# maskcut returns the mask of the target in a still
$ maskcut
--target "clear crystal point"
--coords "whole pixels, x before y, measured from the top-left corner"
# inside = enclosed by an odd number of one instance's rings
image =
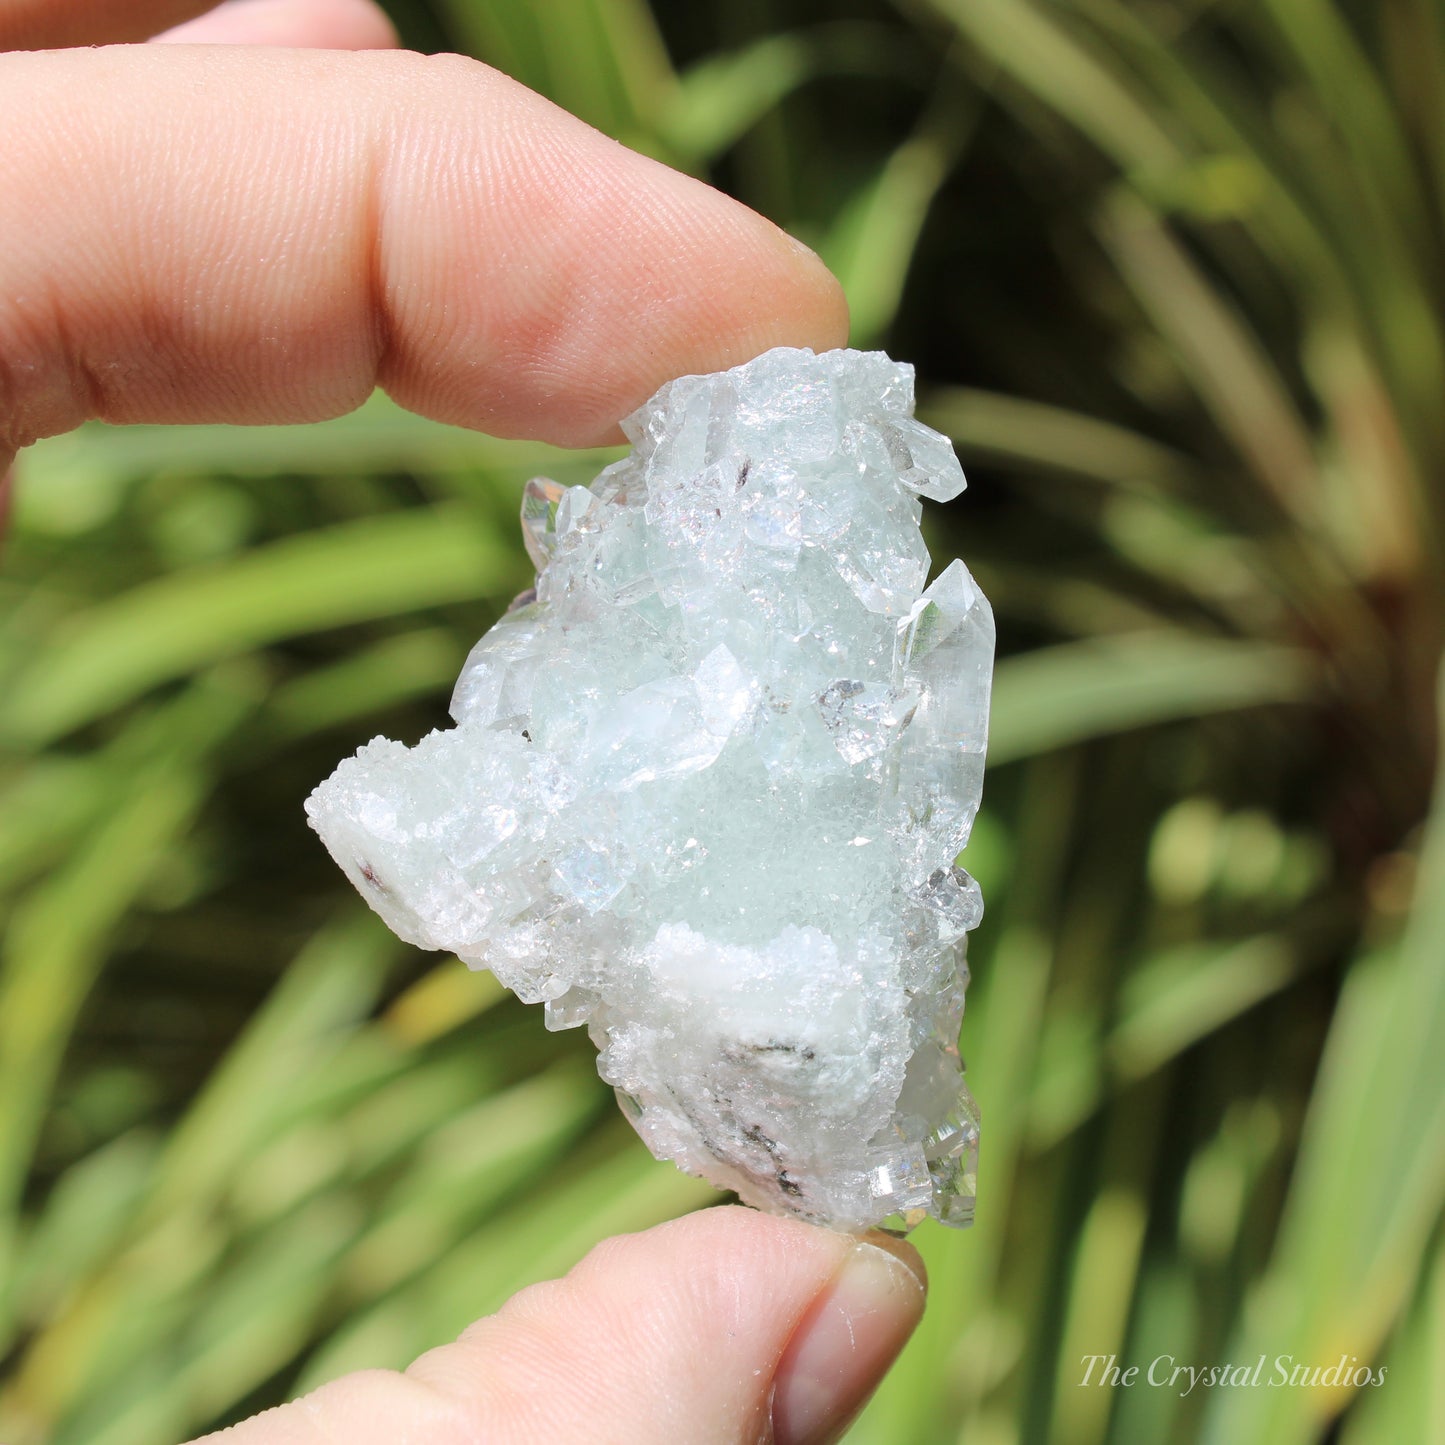
[[[533,564],[539,572],[546,568],[555,550],[557,541],[557,511],[566,490],[563,485],[546,478],[538,477],[527,481],[524,486],[521,510],[521,521],[524,544]]]

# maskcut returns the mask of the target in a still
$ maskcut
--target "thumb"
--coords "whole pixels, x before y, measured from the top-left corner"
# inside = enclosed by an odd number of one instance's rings
[[[923,1266],[913,1248],[879,1235],[862,1240],[736,1208],[717,1208],[600,1245],[563,1279],[528,1288],[451,1344],[427,1353],[402,1376],[379,1371],[344,1377],[299,1400],[207,1439],[217,1445],[380,1445],[408,1439],[442,1445],[591,1441],[636,1445],[740,1445],[744,1442],[809,1445],[836,1440],[867,1399],[919,1320],[924,1302]]]

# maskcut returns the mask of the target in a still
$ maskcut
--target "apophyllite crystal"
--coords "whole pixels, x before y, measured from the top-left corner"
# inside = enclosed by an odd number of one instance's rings
[[[543,1001],[549,1028],[586,1025],[601,1052],[598,1067],[650,1149],[760,1207],[848,1229],[971,1219],[978,1125],[956,1052],[965,985],[964,940],[983,907],[975,884],[955,863],[976,814],[982,777],[994,637],[991,610],[961,561],[952,561],[928,588],[919,496],[949,500],[965,485],[949,441],[913,419],[912,369],[877,353],[777,349],[729,372],[672,381],[623,426],[635,449],[585,488],[530,482],[521,513],[538,585],[472,649],[451,702],[456,728],[432,733],[413,748],[378,737],[341,765],[307,802],[312,823],[359,891],[401,937],[489,969],[525,1001]]]

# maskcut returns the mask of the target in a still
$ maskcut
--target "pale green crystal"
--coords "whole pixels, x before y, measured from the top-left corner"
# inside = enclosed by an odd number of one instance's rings
[[[960,560],[927,587],[919,495],[947,501],[964,486],[950,443],[912,418],[912,370],[878,353],[777,349],[728,372],[673,381],[623,426],[635,449],[586,488],[529,482],[522,509],[525,542],[538,571],[536,597],[511,611],[472,649],[451,703],[457,726],[409,749],[379,737],[342,765],[307,803],[312,823],[363,895],[402,937],[490,969],[524,1000],[545,1002],[548,1027],[587,1025],[601,1052],[599,1067],[651,1149],[758,1206],[849,1229],[971,1219],[978,1124],[956,1050],[965,983],[964,936],[982,914],[977,887],[953,861],[969,835],[981,787],[993,647],[992,613]]]

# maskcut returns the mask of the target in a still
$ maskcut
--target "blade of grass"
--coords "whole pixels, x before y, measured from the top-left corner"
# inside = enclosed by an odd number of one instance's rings
[[[497,472],[507,476],[548,472],[554,466],[587,468],[589,477],[616,454],[616,448],[571,452],[532,442],[502,440],[428,420],[401,408],[379,392],[347,416],[306,426],[110,426],[95,422],[27,449],[23,466],[24,483],[16,497],[16,526],[23,527],[28,507],[44,508],[49,493],[72,488],[117,488],[131,481],[168,471],[207,476],[233,475],[266,478],[293,473],[315,476],[342,476],[384,472],[449,473],[461,471]]]
[[[946,432],[965,455],[1013,464],[1030,471],[1041,469],[1150,495],[1161,492],[1186,494],[1202,491],[1206,483],[1205,470],[1190,458],[1158,442],[1110,422],[1043,403],[960,386],[930,391],[920,401],[919,416],[929,425]]]
[[[1267,88],[1262,82],[1246,87],[1202,46],[1181,45],[1174,36],[1161,36],[1149,17],[1120,0],[1069,0],[1075,10],[1097,28],[1098,41],[1120,71],[1131,76],[1160,110],[1171,116],[1192,155],[1228,162],[1234,176],[1235,212],[1275,263],[1301,280],[1313,299],[1345,304],[1358,321],[1369,317],[1372,279],[1359,268],[1367,249],[1356,237],[1359,202],[1347,183],[1354,178],[1284,139],[1265,99]],[[1182,183],[1184,196],[1190,192],[1191,172],[1136,172],[1131,178],[1143,196],[1164,211],[1177,202],[1176,187]],[[1232,34],[1214,53],[1239,44]],[[1218,202],[1198,208],[1209,215]]]
[[[1097,1111],[1111,1093],[1151,1076],[1187,1050],[1288,986],[1304,967],[1302,939],[1282,931],[1227,944],[1203,941],[1166,952],[1132,968],[1121,989],[1120,1016],[1105,1035],[1067,1014],[1056,1015],[1050,1023],[1030,1101],[1029,1137],[1034,1149],[1051,1148]]]
[[[1445,174],[1445,32],[1445,16],[1436,0],[1411,0],[1407,4],[1391,8],[1380,17],[1385,36],[1388,88],[1401,112],[1401,122],[1421,158],[1423,190],[1435,209],[1437,227],[1445,220],[1445,190],[1440,183]]]
[[[25,1234],[13,1290],[22,1322],[30,1326],[58,1313],[68,1295],[90,1274],[101,1267],[120,1242],[148,1185],[159,1153],[159,1141],[154,1134],[134,1129],[82,1158],[56,1181],[38,1216]]]
[[[304,1343],[329,1291],[332,1264],[356,1226],[356,1210],[345,1198],[319,1200],[237,1255],[206,1281],[203,1296],[185,1309],[184,1332],[176,1332],[141,1357],[136,1369],[115,1372],[84,1394],[55,1429],[52,1445],[136,1445],[188,1435],[268,1379]],[[155,1366],[164,1365],[164,1381],[153,1378]]]
[[[1082,1385],[1083,1364],[1092,1356],[1117,1357],[1123,1353],[1149,1210],[1144,1192],[1116,1184],[1102,1189],[1093,1201],[1080,1232],[1057,1359],[1054,1392],[1055,1407],[1048,1438],[1052,1445],[1095,1445],[1104,1439],[1108,1425],[1112,1390]],[[1145,1159],[1149,1140],[1127,1116],[1118,1120],[1116,1127],[1129,1127],[1130,1138]]]
[[[943,16],[1002,69],[1067,116],[1079,129],[1128,170],[1169,168],[1180,160],[1179,146],[1147,102],[1114,67],[1106,53],[1099,52],[1070,27],[1066,19],[1027,0],[928,0],[929,8]]]
[[[1331,117],[1354,160],[1355,176],[1363,189],[1378,196],[1373,209],[1383,221],[1398,228],[1422,259],[1428,252],[1427,229],[1421,207],[1422,193],[1409,148],[1381,76],[1353,35],[1342,11],[1332,0],[1266,0],[1261,11],[1270,17],[1280,39],[1298,64],[1298,73],[1308,80],[1323,111]]]
[[[114,780],[97,760],[42,756],[20,769],[0,795],[0,893],[10,892],[52,866],[105,808]]]
[[[1360,337],[1381,379],[1376,390],[1398,408],[1398,428],[1426,458],[1442,455],[1442,423],[1438,398],[1445,385],[1445,345],[1435,314],[1433,279],[1439,267],[1400,244],[1389,227],[1360,223],[1369,200],[1333,146],[1323,151],[1296,127],[1281,140],[1278,114],[1255,98],[1259,83],[1245,89],[1197,51],[1160,38],[1137,9],[1111,0],[1075,0],[1100,29],[1100,43],[1114,54],[1114,65],[1155,94],[1158,107],[1173,118],[1193,151],[1227,161],[1241,176],[1239,219],[1301,295],[1308,311],[1327,324],[1346,324]],[[1130,173],[1131,184],[1162,214],[1178,203],[1180,186],[1188,194],[1189,169]],[[1440,526],[1437,504],[1428,489],[1415,495],[1424,516],[1436,518],[1430,541],[1438,551]],[[1198,233],[1207,245],[1212,239],[1207,229]],[[1226,243],[1233,233],[1215,232]]]
[[[565,1272],[608,1234],[642,1229],[715,1199],[710,1187],[652,1159],[621,1122],[613,1119],[600,1130],[563,1178],[549,1181],[458,1243],[450,1253],[369,1310],[354,1315],[307,1364],[295,1388],[308,1391],[346,1369],[402,1366],[426,1349],[456,1337],[472,1320],[496,1310],[519,1286]]]
[[[658,119],[678,85],[670,56],[647,0],[592,0],[597,26],[605,41],[605,53],[614,59],[623,112],[628,122],[618,133],[639,146],[655,139]]]
[[[382,1016],[380,1026],[383,1034],[409,1046],[426,1043],[444,1035],[496,1005],[508,996],[506,988],[490,972],[470,970],[453,957],[430,970],[395,999]]]
[[[340,1288],[357,1303],[369,1302],[446,1258],[512,1191],[562,1153],[605,1099],[594,1072],[570,1059],[481,1102],[464,1104],[416,1150],[407,1167],[339,1266],[337,1277]]]
[[[116,1250],[32,1340],[8,1389],[0,1393],[0,1420],[16,1414],[42,1423],[46,1433],[133,1370],[143,1375],[147,1360],[164,1356],[168,1341],[184,1330],[200,1296],[208,1290],[233,1228],[218,1218],[218,1205],[251,1160],[276,1138],[305,1076],[329,1065],[373,1004],[385,967],[395,956],[395,940],[356,902],[342,918],[318,932],[169,1136]]]
[[[660,119],[659,131],[673,151],[693,165],[700,166],[717,159],[798,88],[821,75],[907,77],[909,58],[893,27],[854,22],[836,22],[800,31],[765,35],[738,49],[709,55],[684,72]]]
[[[666,51],[649,10],[640,0],[558,0],[541,13],[524,6],[477,5],[467,0],[443,0],[439,8],[464,49],[503,70],[611,136],[646,136],[672,78]]]
[[[385,639],[332,665],[310,669],[278,687],[269,700],[264,721],[279,737],[292,740],[359,720],[398,703],[445,693],[452,687],[466,653],[455,633],[441,628],[422,628]],[[0,855],[3,859],[3,836],[0,832]]]
[[[1445,779],[1440,777],[1421,855],[1413,911],[1397,948],[1365,955],[1353,965],[1333,1019],[1274,1255],[1240,1333],[1240,1354],[1292,1352],[1299,1361],[1329,1363],[1347,1352],[1373,1363],[1387,1333],[1410,1298],[1425,1249],[1445,1205],[1445,1153],[1435,1146],[1445,1134],[1445,1073],[1438,1044],[1445,1029]],[[1349,1388],[1237,1392],[1212,1401],[1206,1439],[1286,1445],[1311,1438],[1350,1401]]]
[[[111,936],[166,850],[183,835],[207,794],[200,760],[236,727],[251,705],[251,697],[212,682],[197,684],[168,711],[167,746],[132,775],[131,788],[72,860],[23,900],[13,915],[0,966],[0,1097],[7,1101],[0,1115],[0,1287],[6,1313],[14,1306],[8,1290],[23,1182],[61,1059],[81,1006],[108,951]],[[0,1334],[8,1333],[10,1318],[0,1316]]]
[[[133,788],[135,772],[166,756],[177,738],[175,717],[169,709],[138,710],[103,748],[82,756],[42,753],[19,764],[13,781],[0,798],[0,891],[15,889],[50,868],[76,846],[81,837],[115,809]],[[224,678],[216,681],[223,691],[249,695],[259,706],[266,682],[260,672],[237,662],[228,665]]]
[[[1340,1445],[1375,1445],[1379,1442],[1432,1442],[1445,1438],[1445,1385],[1439,1364],[1445,1357],[1445,1254],[1437,1238],[1411,1312],[1393,1336],[1385,1362],[1374,1367],[1383,1377],[1358,1391],[1357,1398],[1345,1416]]]
[[[936,194],[963,154],[979,112],[979,100],[956,85],[952,73],[948,74],[912,135],[888,157],[878,172],[849,202],[820,245],[819,252],[841,281],[849,301],[851,321],[850,344],[861,349],[875,346],[882,340],[897,313],[918,241]]]
[[[995,676],[988,759],[994,765],[1089,739],[1157,723],[1266,704],[1307,701],[1319,686],[1315,666],[1307,655],[1295,649],[1268,644],[1162,632],[1059,645],[1000,661]]]
[[[1286,934],[1265,934],[1222,949],[1201,942],[1160,956],[1129,975],[1120,1002],[1120,1016],[1106,1044],[1106,1056],[1112,1072],[1119,1080],[1139,1079],[1155,1071],[1194,1043],[1287,986],[1297,974],[1300,964],[1298,943]]]
[[[1205,404],[1285,512],[1310,531],[1319,526],[1312,439],[1274,366],[1239,314],[1208,284],[1184,250],[1141,202],[1120,189],[1105,206],[1100,218],[1101,235],[1138,297],[1178,356]]]
[[[290,1107],[299,1079],[327,1068],[375,1003],[386,972],[397,955],[397,943],[373,915],[358,903],[316,933],[306,946],[173,1131],[154,1177],[144,1217],[154,1222],[173,1210],[189,1210],[214,1199],[236,1174],[240,1161],[275,1132],[277,1118]]]
[[[0,734],[34,746],[63,735],[161,683],[206,664],[290,637],[483,595],[512,595],[525,580],[521,559],[462,504],[452,504],[354,520],[273,542],[220,566],[195,568],[146,583],[71,619],[0,701]]]

